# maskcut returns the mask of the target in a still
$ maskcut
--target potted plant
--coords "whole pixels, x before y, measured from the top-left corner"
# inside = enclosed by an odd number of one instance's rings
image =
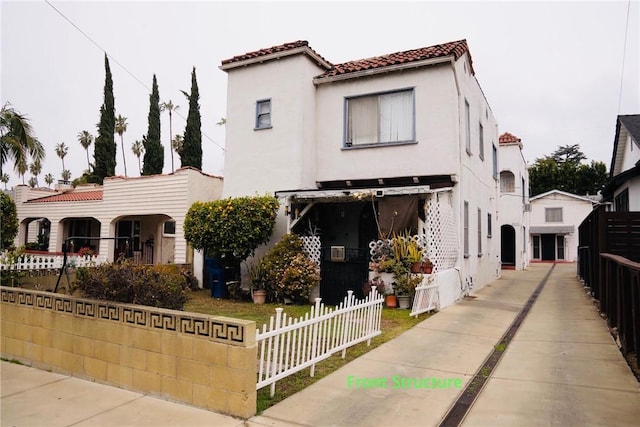
[[[247,262],[247,271],[250,281],[250,290],[252,299],[254,303],[259,304],[264,304],[266,301],[266,283],[264,271],[262,267],[262,263],[258,261],[257,262]]]
[[[433,264],[430,259],[427,258],[423,263],[422,266],[423,273],[427,274],[431,274],[433,271]]]
[[[409,262],[411,266],[411,273],[422,273],[422,266],[423,250],[418,246],[417,241],[411,240],[407,246],[407,262]]]

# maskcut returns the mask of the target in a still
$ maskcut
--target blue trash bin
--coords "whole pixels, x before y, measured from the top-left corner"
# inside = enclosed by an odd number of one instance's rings
[[[216,298],[227,298],[227,293],[225,275],[225,270],[221,262],[217,259],[207,258],[205,260],[205,264],[208,274],[209,281],[209,285],[211,292],[211,297]]]

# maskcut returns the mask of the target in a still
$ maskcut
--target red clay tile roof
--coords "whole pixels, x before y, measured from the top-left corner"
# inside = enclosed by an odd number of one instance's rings
[[[280,45],[262,49],[233,57],[222,61],[222,65],[230,64],[260,57],[288,51],[302,47],[308,47],[313,53],[326,62],[330,64],[329,62],[316,52],[310,48],[307,41],[300,40],[293,42],[287,43]]]
[[[471,57],[466,39],[441,44],[381,56],[347,62],[342,64],[335,65],[332,69],[316,78],[324,78],[385,67],[395,65],[405,64],[425,60],[442,57],[452,56],[457,60],[466,52],[469,57],[469,62],[471,69],[471,73],[474,74]]]
[[[521,139],[507,132],[503,133],[505,134],[500,135],[499,140],[499,144],[517,143],[521,142]]]
[[[100,190],[84,191],[72,191],[30,200],[25,203],[39,203],[62,202],[96,201],[103,200],[103,191],[101,188]]]

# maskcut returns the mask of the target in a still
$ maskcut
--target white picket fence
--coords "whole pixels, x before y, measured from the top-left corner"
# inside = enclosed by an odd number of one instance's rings
[[[63,255],[24,254],[13,260],[5,253],[0,254],[0,270],[29,270],[52,269],[60,269],[63,264]],[[86,255],[82,256],[75,254],[67,256],[67,267],[91,267],[106,262],[106,257],[98,255]]]
[[[439,285],[437,282],[437,274],[428,274],[430,275],[425,275],[423,281],[415,289],[415,293],[411,312],[409,316],[416,316],[422,313],[437,309],[438,307],[438,291]]]
[[[343,302],[334,308],[325,307],[317,297],[309,313],[297,319],[287,317],[282,308],[276,308],[276,317],[271,316],[269,327],[264,323],[262,332],[256,331],[256,341],[258,348],[258,376],[256,390],[271,384],[270,395],[274,396],[276,381],[310,366],[310,376],[314,376],[315,364],[342,350],[343,359],[349,346],[365,341],[370,345],[371,338],[381,334],[381,318],[384,296],[378,292],[374,286],[368,296],[361,300],[355,298],[353,291],[349,291]]]

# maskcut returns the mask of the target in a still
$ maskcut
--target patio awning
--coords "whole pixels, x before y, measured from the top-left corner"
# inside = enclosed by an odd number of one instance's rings
[[[551,225],[547,226],[530,226],[530,234],[570,234],[575,232],[575,225]]]
[[[289,198],[296,201],[344,201],[344,199],[367,199],[372,196],[379,198],[386,196],[392,196],[416,194],[429,194],[437,191],[432,189],[427,185],[423,186],[389,187],[383,188],[369,188],[355,189],[325,190],[321,189],[315,190],[297,190],[279,191],[275,192],[275,196],[279,198]],[[437,190],[442,192],[442,189]]]

